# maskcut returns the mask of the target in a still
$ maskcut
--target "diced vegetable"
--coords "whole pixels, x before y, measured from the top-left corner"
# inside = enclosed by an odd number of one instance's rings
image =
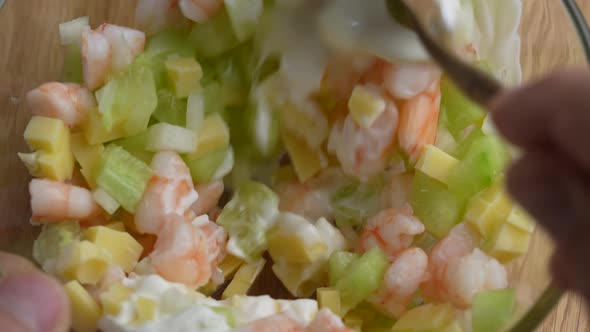
[[[290,213],[281,213],[276,217],[275,226],[267,232],[268,251],[275,262],[282,261],[304,264],[308,264],[323,256],[328,249],[327,244],[315,226],[303,217]]]
[[[455,138],[459,139],[467,127],[480,121],[484,118],[485,114],[479,106],[470,100],[453,84],[449,78],[444,77],[441,81],[441,108],[442,112],[446,113],[446,117],[447,121],[446,125]]]
[[[278,212],[278,197],[274,192],[264,185],[256,182],[247,181],[240,184],[233,198],[224,208],[217,220],[217,223],[226,229],[230,236],[227,248],[228,252],[233,255],[248,261],[254,261],[258,259],[267,248],[266,235],[266,231],[272,227]]]
[[[290,133],[285,130],[282,130],[281,135],[298,177],[301,182],[304,182],[318,173],[322,168],[322,162],[320,153],[311,149],[305,141]]]
[[[143,248],[129,233],[114,230],[110,228],[102,226],[95,226],[87,229],[84,233],[85,238],[100,248],[109,253],[112,261],[114,263],[121,267],[126,272],[131,272],[138,261],[141,255]]]
[[[484,332],[498,332],[504,329],[511,319],[514,312],[515,304],[515,291],[512,289],[504,289],[502,290],[497,290],[482,292],[475,295],[472,310],[472,325],[473,331]]]
[[[62,73],[61,77],[63,82],[68,82],[82,84],[83,82],[83,70],[82,63],[81,50],[80,46],[75,44],[71,44],[66,47],[66,54],[64,60]]]
[[[151,163],[154,153],[146,150],[147,143],[150,133],[146,129],[146,131],[134,136],[131,136],[121,139],[112,142],[113,145],[120,146],[132,155],[147,164]]]
[[[133,292],[131,288],[125,286],[119,283],[116,283],[107,290],[99,295],[99,300],[105,314],[113,316],[117,316],[120,312],[121,308],[121,304],[128,299]]]
[[[436,180],[431,178],[420,171],[416,171],[412,191],[410,195],[410,201],[415,215],[425,226],[428,232],[440,239],[446,235],[451,228],[461,221],[462,212],[464,208],[465,201],[455,195],[447,189],[445,185]]]
[[[159,121],[182,127],[186,127],[187,107],[187,100],[184,98],[177,98],[169,89],[160,89],[158,92],[158,105],[152,116]]]
[[[85,28],[89,27],[89,17],[81,17],[70,21],[59,24],[59,28],[61,45],[72,45],[70,44],[80,45],[81,41],[82,32]]]
[[[326,116],[321,112],[312,104],[296,105],[292,103],[288,103],[280,108],[281,131],[288,132],[294,136],[304,141],[309,148],[313,150],[319,149],[329,136],[330,130]]]
[[[232,49],[238,45],[239,41],[233,30],[231,21],[226,11],[223,11],[212,19],[202,24],[198,24],[194,26],[190,34],[189,39],[197,48],[197,55],[207,58],[216,57]]]
[[[220,149],[200,158],[192,160],[186,160],[189,158],[185,158],[185,161],[191,172],[191,175],[194,181],[198,183],[209,183],[213,181],[216,181],[222,178],[230,172],[234,164],[234,153],[232,147],[226,147]]]
[[[264,259],[260,259],[259,261],[241,266],[235,275],[232,281],[225,290],[222,295],[222,299],[230,298],[236,295],[246,295],[248,291],[259,275],[263,269],[266,262]]]
[[[339,290],[341,295],[342,307],[342,314],[345,314],[364,300],[370,295],[377,290],[381,283],[389,262],[385,254],[377,247],[365,253],[357,260],[353,262],[347,267],[342,276],[334,285],[334,289]]]
[[[104,152],[104,147],[102,144],[90,145],[82,133],[76,133],[72,135],[71,140],[72,150],[74,157],[82,169],[88,170],[89,172],[93,172],[96,167],[100,162],[101,157]]]
[[[385,100],[378,91],[374,91],[370,88],[359,85],[357,85],[354,89],[348,103],[349,111],[357,125],[363,128],[370,128],[379,116],[385,111],[386,105]]]
[[[193,57],[171,57],[165,61],[165,65],[167,72],[168,81],[171,89],[175,92],[176,96],[180,98],[186,98],[195,93],[200,89],[200,81],[203,75],[203,71],[199,63]]]
[[[224,0],[225,6],[227,12],[233,28],[233,30],[238,40],[242,42],[250,38],[254,33],[256,29],[263,12],[263,0]]]
[[[152,175],[152,170],[144,163],[133,156],[123,149],[117,146],[109,146],[105,151],[100,164],[96,171],[96,179],[98,186],[120,203],[123,208],[130,212],[134,212]]]
[[[378,177],[373,179],[367,183],[363,183],[355,181],[345,185],[332,194],[331,199],[332,207],[334,211],[334,216],[338,225],[363,225],[369,217],[373,216],[382,209],[380,197],[384,188],[384,184],[382,179]]]
[[[415,168],[434,179],[446,184],[450,173],[458,166],[459,160],[432,145],[428,145],[425,149],[422,155],[416,164]]]
[[[395,324],[393,327],[392,332],[433,332],[446,331],[446,328],[452,325],[456,318],[455,309],[449,304],[426,304],[406,312]]]
[[[226,123],[219,114],[211,114],[205,118],[196,139],[197,145],[197,150],[193,153],[187,155],[187,160],[194,160],[227,146],[229,144],[230,136],[229,129]]]
[[[204,94],[200,92],[201,93],[194,94],[188,97],[187,107],[186,112],[186,127],[198,134],[204,122],[205,114],[205,98]]]
[[[232,278],[240,267],[244,264],[244,261],[232,255],[227,255],[224,259],[219,265],[218,268],[221,270],[224,280],[227,280]],[[209,296],[220,286],[211,281],[206,285],[204,286],[198,291],[204,294]]]
[[[255,148],[257,153],[264,157],[270,156],[277,151],[280,143],[279,122],[278,113],[273,109],[271,107],[266,100],[260,100],[260,99],[248,107],[246,111],[246,124],[250,140]]]
[[[485,136],[477,138],[469,148],[461,162],[451,173],[448,180],[449,190],[462,197],[470,197],[493,184],[497,177],[503,170],[509,160],[508,152],[504,143],[497,136]]]
[[[334,314],[339,315],[340,313],[340,292],[337,290],[329,288],[321,288],[317,290],[317,298],[318,304],[320,309],[327,308],[331,310]]]
[[[435,146],[441,150],[447,153],[452,153],[456,150],[457,146],[457,142],[452,135],[444,125],[439,125],[437,130]]]
[[[126,134],[122,129],[118,128],[112,128],[112,130],[107,130],[103,124],[103,117],[97,108],[92,108],[89,112],[86,120],[82,126],[82,130],[84,133],[86,140],[89,144],[94,145],[100,144],[115,140],[126,136]]]
[[[273,265],[272,268],[274,274],[282,283],[289,292],[295,297],[304,298],[310,297],[319,287],[325,286],[326,282],[326,278],[323,267],[323,262],[316,262],[312,264],[302,264],[282,262],[278,262]]]
[[[330,257],[329,261],[329,265],[330,285],[334,286],[339,279],[341,279],[344,273],[347,269],[351,263],[359,259],[360,255],[355,253],[342,251],[338,251],[333,253]]]
[[[92,297],[77,281],[73,280],[64,285],[64,290],[70,302],[70,306],[72,311],[71,316],[72,320],[71,321],[72,329],[76,332],[92,332],[97,330],[97,325],[102,313],[102,311],[100,307]]]
[[[183,57],[195,56],[195,46],[188,42],[189,31],[186,29],[167,29],[152,35],[147,41],[145,53],[154,56],[166,56],[174,54]]]
[[[36,262],[40,264],[46,272],[54,273],[55,262],[62,252],[66,252],[68,247],[73,244],[79,239],[81,234],[80,227],[78,222],[64,222],[56,224],[49,224],[43,225],[41,232],[36,239],[33,245],[33,256]]]
[[[174,151],[180,153],[193,153],[196,149],[196,134],[191,130],[181,127],[161,122],[148,128],[149,134],[145,150],[154,152],[163,151]]]
[[[95,285],[100,281],[112,262],[108,253],[95,244],[89,241],[81,241],[75,243],[67,257],[61,268],[61,274],[65,280],[76,280],[82,284]]]
[[[113,215],[117,211],[120,206],[118,202],[102,189],[100,188],[93,191],[93,197],[96,203],[104,209],[109,215]]]

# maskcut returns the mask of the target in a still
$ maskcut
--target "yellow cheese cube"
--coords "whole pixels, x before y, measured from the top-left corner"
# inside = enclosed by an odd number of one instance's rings
[[[102,226],[95,226],[87,229],[84,234],[85,238],[97,246],[103,249],[111,255],[112,262],[122,267],[125,272],[131,272],[138,261],[141,255],[143,248],[129,233],[114,230],[110,228]]]
[[[535,223],[531,217],[520,207],[515,205],[512,210],[508,216],[506,220],[507,223],[528,233],[533,233],[535,227]]]
[[[318,304],[320,309],[327,308],[331,310],[335,315],[340,315],[341,311],[341,305],[340,292],[337,290],[329,288],[318,288],[317,291],[317,298]]]
[[[349,100],[348,105],[350,113],[355,122],[362,128],[370,128],[376,120],[385,110],[386,106],[386,102],[382,95],[379,91],[375,91],[367,87],[358,85],[354,88]]]
[[[427,304],[415,308],[406,312],[396,323],[391,330],[393,332],[416,332],[414,331],[427,332],[444,331],[444,329],[450,326],[455,320],[456,315],[455,310],[451,304]]]
[[[229,145],[230,134],[229,127],[220,115],[218,113],[207,116],[204,120],[200,130],[197,136],[197,149],[194,153],[188,154],[188,160],[194,160],[207,155],[213,152],[221,149]]]
[[[464,331],[459,321],[456,320],[453,322],[442,331],[443,332],[464,332]]]
[[[192,57],[184,57],[180,58],[170,58],[164,62],[170,84],[177,97],[185,98],[197,92],[200,88],[200,81],[203,75],[202,69],[199,63]]]
[[[111,263],[110,257],[103,249],[88,241],[81,241],[74,246],[66,262],[62,272],[64,278],[68,280],[76,280],[83,284],[96,285],[102,278],[107,269]]]
[[[282,213],[277,217],[277,221],[275,225],[267,234],[268,250],[274,261],[278,261],[304,264],[313,262],[325,255],[328,249],[327,244],[314,224],[302,217],[291,213]]]
[[[343,321],[346,326],[354,331],[361,332],[363,324],[363,320],[357,317],[353,316],[348,316],[348,315],[344,317]]]
[[[122,232],[126,232],[125,226],[123,222],[118,221],[114,221],[105,225],[105,227],[107,227],[116,231]]]
[[[464,220],[468,223],[475,227],[484,238],[489,238],[500,225],[505,222],[512,209],[512,202],[505,192],[500,192],[493,201],[487,202],[479,196],[475,196],[471,201],[468,207]]]
[[[90,189],[96,189],[97,185],[96,184],[96,180],[94,175],[93,172],[84,169],[80,169],[80,172],[84,178]]]
[[[153,299],[141,296],[138,296],[134,301],[135,307],[136,317],[133,323],[138,325],[154,320],[156,313],[157,307],[157,303]]]
[[[272,265],[272,269],[275,275],[293,296],[304,298],[311,296],[316,289],[324,286],[327,282],[327,273],[325,267],[325,262],[319,262],[312,264],[281,263]]]
[[[114,316],[118,315],[121,309],[121,304],[129,298],[133,291],[132,289],[121,284],[119,283],[113,285],[106,291],[100,294],[99,297],[100,302],[105,314]]]
[[[502,263],[507,263],[524,255],[527,251],[532,237],[531,233],[522,230],[508,223],[503,223],[491,238],[483,244],[483,249],[491,256],[495,258]]]
[[[97,324],[102,314],[101,309],[92,297],[76,280],[66,283],[64,288],[71,304],[71,327],[76,332],[93,332],[97,330]]]
[[[261,272],[266,262],[264,259],[259,260],[259,261],[241,266],[239,270],[235,274],[234,278],[224,291],[222,295],[222,299],[226,299],[236,295],[244,295],[246,294]]]
[[[32,177],[40,177],[40,166],[38,161],[39,153],[40,152],[34,152],[32,153],[17,153],[19,158],[23,163],[26,167]]]
[[[43,150],[49,152],[55,152],[60,150],[66,135],[69,131],[62,120],[47,117],[37,116],[33,116],[29,122],[25,130],[24,135],[25,140],[32,150]]]
[[[76,133],[71,135],[71,143],[73,155],[80,166],[83,170],[93,171],[95,167],[100,163],[101,157],[104,152],[104,146],[101,144],[90,145],[87,141],[83,133]]]
[[[231,255],[227,255],[224,260],[220,263],[218,267],[221,271],[225,281],[229,279],[229,278],[233,277],[236,272],[245,262],[241,259]],[[203,286],[199,291],[206,295],[212,295],[219,286],[212,281],[210,281],[207,285]]]
[[[86,121],[82,124],[82,130],[88,144],[93,145],[101,144],[103,143],[112,141],[126,136],[124,131],[118,126],[113,126],[112,130],[107,130],[103,124],[102,114],[98,110],[98,108],[94,108],[89,111]]]
[[[70,133],[66,132],[61,146],[59,150],[52,152],[41,150],[37,151],[38,155],[39,172],[39,176],[45,178],[57,181],[71,180],[74,168],[74,157],[71,150],[70,139]]]
[[[433,145],[428,145],[425,149],[416,166],[416,168],[431,177],[438,180],[443,183],[447,184],[448,177],[452,170],[456,168],[459,163],[459,160]]]
[[[322,168],[322,164],[321,151],[317,151],[313,149],[302,139],[291,133],[286,130],[282,130],[281,133],[282,139],[288,152],[296,173],[300,181],[304,182],[318,173]]]

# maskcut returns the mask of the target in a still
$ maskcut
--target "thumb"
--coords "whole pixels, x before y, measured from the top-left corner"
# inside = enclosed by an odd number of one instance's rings
[[[70,313],[69,302],[63,290],[58,282],[38,270],[29,262],[23,258],[0,252],[0,326],[2,331],[29,332],[45,331],[50,332],[67,332],[70,319]]]

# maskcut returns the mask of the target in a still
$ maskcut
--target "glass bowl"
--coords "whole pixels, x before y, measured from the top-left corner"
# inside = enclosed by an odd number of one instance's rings
[[[134,0],[7,0],[0,10],[0,142],[0,221],[0,250],[11,252],[31,258],[31,245],[38,230],[30,225],[29,200],[27,186],[29,178],[27,171],[18,158],[16,152],[28,150],[22,135],[30,116],[23,102],[25,93],[43,83],[59,79],[62,67],[63,51],[59,46],[58,23],[82,16],[90,16],[93,25],[105,22],[129,26],[133,25]],[[553,0],[523,0],[523,17],[520,30],[522,42],[521,57],[524,81],[535,79],[561,68],[585,64],[590,51],[589,37],[582,14],[572,1],[561,2]],[[531,331],[545,318],[561,297],[561,292],[552,286],[547,266],[553,249],[551,241],[541,228],[537,228],[528,255],[510,265],[510,283],[518,291],[518,311],[512,327],[512,331]],[[283,298],[287,293],[269,269],[257,282],[252,294],[269,294]],[[590,2],[584,1],[584,11],[590,14]]]

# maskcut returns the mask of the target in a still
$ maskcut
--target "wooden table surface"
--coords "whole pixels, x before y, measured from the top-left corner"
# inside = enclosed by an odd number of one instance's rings
[[[0,153],[6,162],[0,163],[0,174],[13,174],[12,179],[2,179],[1,185],[14,184],[14,190],[0,190],[0,210],[9,212],[9,218],[4,217],[0,225],[18,223],[19,217],[26,216],[28,206],[22,202],[27,188],[18,178],[27,175],[16,159],[15,152],[24,149],[22,141],[6,144],[7,138],[23,132],[27,117],[21,102],[24,93],[42,83],[59,77],[62,54],[58,47],[57,23],[83,15],[90,15],[93,24],[107,22],[128,25],[132,22],[132,9],[136,0],[7,0],[4,8],[0,10],[0,83],[0,123],[4,126],[0,136],[3,140],[0,146]],[[522,50],[524,78],[538,77],[554,68],[584,63],[584,58],[568,18],[558,0],[523,0],[525,13],[522,27],[523,45]],[[590,331],[590,325],[586,310],[580,299],[567,294],[538,331]],[[538,239],[534,241],[532,254],[526,260],[536,260],[542,251],[548,252],[546,241]],[[578,0],[586,15],[590,15],[590,0]],[[517,267],[514,273],[537,273],[534,267],[521,272]],[[275,284],[266,275],[259,284]]]

